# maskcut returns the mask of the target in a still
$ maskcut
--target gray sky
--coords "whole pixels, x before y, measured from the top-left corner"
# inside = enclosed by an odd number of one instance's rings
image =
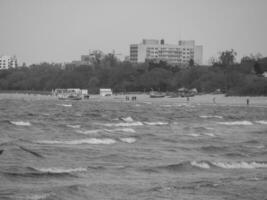
[[[16,55],[20,63],[25,62],[29,64],[45,61],[50,62],[67,62],[79,59],[81,54],[86,54],[89,49],[99,49],[107,53],[115,49],[117,53],[129,54],[129,43],[139,43],[144,38],[160,39],[164,38],[166,43],[177,43],[179,39],[194,39],[196,43],[204,45],[204,63],[212,56],[217,56],[219,51],[233,48],[238,54],[239,58],[245,55],[260,52],[263,56],[267,56],[267,0],[0,0],[0,54]]]

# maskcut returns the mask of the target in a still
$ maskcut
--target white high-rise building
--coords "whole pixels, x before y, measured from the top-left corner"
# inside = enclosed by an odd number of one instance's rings
[[[202,64],[203,56],[203,47],[199,45],[195,45],[195,40],[181,40],[176,44],[165,44],[163,40],[145,39],[139,44],[134,44],[130,45],[130,61],[134,63],[141,63],[150,60],[158,62],[159,61],[165,61],[170,64],[189,64],[190,59],[194,60],[194,63],[199,65]]]
[[[15,56],[11,56],[3,55],[5,56],[0,56],[0,70],[11,68],[13,68],[17,67],[17,60]]]

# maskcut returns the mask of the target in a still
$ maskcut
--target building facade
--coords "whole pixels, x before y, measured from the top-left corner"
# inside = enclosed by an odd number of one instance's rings
[[[5,56],[0,56],[0,70],[12,68],[16,68],[17,66],[17,60],[15,56],[11,56],[3,55]]]
[[[159,41],[160,40],[148,39],[143,39],[142,44],[130,44],[130,61],[133,63],[140,63],[151,60],[157,62],[161,61],[165,61],[170,64],[176,65],[177,64],[189,64],[190,59],[194,60],[194,63],[200,65],[202,64],[203,56],[203,47],[199,45],[195,45],[195,40],[181,40],[176,44],[165,44],[163,39]]]

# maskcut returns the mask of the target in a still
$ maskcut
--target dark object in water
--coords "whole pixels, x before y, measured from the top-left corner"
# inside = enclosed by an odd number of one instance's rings
[[[1,151],[0,149],[0,155],[4,152],[3,148]]]
[[[26,152],[30,153],[35,156],[38,157],[43,158],[43,156],[38,153],[31,150],[25,148],[21,146],[19,146],[19,148]]]

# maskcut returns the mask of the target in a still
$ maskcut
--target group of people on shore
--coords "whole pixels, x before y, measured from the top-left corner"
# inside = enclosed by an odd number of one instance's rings
[[[131,101],[129,100],[134,101],[138,100],[137,99],[137,97],[135,96],[131,96],[133,97],[126,96],[125,99],[127,101]]]

